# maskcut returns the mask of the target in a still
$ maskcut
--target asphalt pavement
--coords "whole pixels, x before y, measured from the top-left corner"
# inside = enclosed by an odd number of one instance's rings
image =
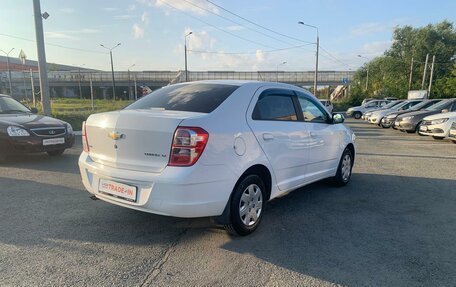
[[[357,133],[357,155],[352,180],[348,186],[339,189],[324,181],[309,185],[281,198],[269,202],[260,228],[249,237],[233,237],[211,223],[209,219],[179,219],[144,213],[92,200],[82,186],[77,165],[77,158],[82,148],[80,141],[60,158],[51,158],[44,154],[17,157],[0,166],[0,286],[337,286],[456,286],[456,145],[448,141],[440,141],[373,126],[361,121],[348,120],[347,124]]]

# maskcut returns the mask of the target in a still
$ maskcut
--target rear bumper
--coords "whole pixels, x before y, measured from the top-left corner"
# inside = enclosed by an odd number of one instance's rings
[[[190,167],[167,167],[160,173],[154,173],[119,169],[106,166],[93,162],[88,154],[83,152],[78,160],[83,183],[88,192],[100,199],[113,204],[141,211],[157,214],[178,217],[204,217],[221,215],[229,199],[233,187],[237,179],[231,170],[222,165],[211,166],[197,165]],[[98,192],[100,179],[109,180],[137,187],[137,202],[131,202]]]

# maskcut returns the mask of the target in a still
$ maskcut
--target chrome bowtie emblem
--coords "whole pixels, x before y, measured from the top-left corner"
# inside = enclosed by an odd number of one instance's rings
[[[110,132],[108,135],[111,139],[116,140],[118,140],[124,137],[124,134],[122,134],[118,132],[114,131]]]

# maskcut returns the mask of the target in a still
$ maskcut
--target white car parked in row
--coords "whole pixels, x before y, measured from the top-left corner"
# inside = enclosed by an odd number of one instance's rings
[[[446,113],[442,113],[429,116],[425,117],[421,123],[419,130],[419,134],[428,136],[432,136],[435,139],[443,139],[450,136],[450,130],[453,123],[456,123],[456,112],[450,112]]]
[[[368,120],[369,123],[373,124],[380,125],[382,119],[390,113],[397,111],[404,111],[408,110],[415,105],[416,105],[422,102],[424,100],[406,100],[399,104],[394,106],[391,108],[387,109],[383,109],[373,112],[370,116]]]
[[[354,133],[342,123],[344,118],[338,114],[331,116],[316,98],[306,90],[295,86],[277,83],[233,81],[205,81],[172,85],[157,90],[119,111],[91,115],[83,125],[83,151],[78,160],[83,183],[87,190],[96,197],[110,203],[129,208],[157,214],[180,217],[215,217],[216,222],[224,225],[231,232],[243,235],[253,232],[261,221],[267,201],[310,183],[330,177],[339,185],[348,184],[355,156]]]

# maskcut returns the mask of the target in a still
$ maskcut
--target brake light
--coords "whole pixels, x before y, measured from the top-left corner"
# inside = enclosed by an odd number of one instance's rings
[[[196,163],[203,152],[208,140],[209,135],[204,129],[197,127],[178,127],[175,132],[171,149],[170,157],[168,166],[191,166]]]
[[[86,124],[85,120],[82,124],[82,137],[83,151],[88,153],[89,152],[89,148],[87,135],[86,128]]]

